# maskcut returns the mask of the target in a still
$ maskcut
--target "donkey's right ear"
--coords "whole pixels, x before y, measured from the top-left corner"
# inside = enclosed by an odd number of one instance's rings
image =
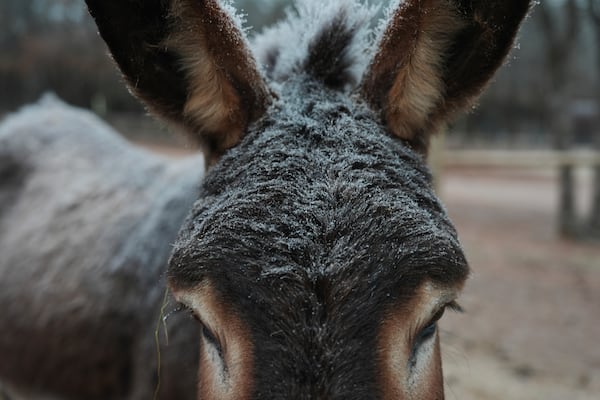
[[[210,151],[210,157],[217,156],[240,141],[248,125],[263,115],[271,100],[269,91],[246,44],[246,40],[232,11],[220,6],[216,0],[86,0],[90,12],[96,21],[101,35],[108,45],[114,58],[124,75],[133,93],[143,100],[150,110],[183,126],[193,137]]]
[[[473,103],[504,61],[511,48],[520,24],[529,11],[532,0],[404,0],[398,5],[381,37],[378,49],[363,79],[360,93],[373,109],[381,112],[390,131],[396,136],[405,140],[421,153],[426,153],[430,135],[446,123],[456,114],[464,110]]]

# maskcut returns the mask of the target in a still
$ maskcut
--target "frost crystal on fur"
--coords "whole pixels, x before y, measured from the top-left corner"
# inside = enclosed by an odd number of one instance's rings
[[[288,9],[286,19],[274,26],[266,29],[254,39],[253,48],[259,62],[266,70],[268,77],[276,81],[283,81],[293,75],[306,73],[330,87],[339,88],[355,84],[360,78],[368,60],[370,23],[379,8],[352,1],[343,1],[323,2],[319,0],[312,0],[296,4],[294,9]]]

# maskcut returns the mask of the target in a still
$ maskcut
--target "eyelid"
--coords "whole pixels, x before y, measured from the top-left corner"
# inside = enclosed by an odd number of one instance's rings
[[[441,307],[437,309],[428,322],[423,328],[427,327],[434,323],[438,322],[443,316],[446,310],[449,310],[458,313],[463,313],[464,309],[458,304],[456,300],[454,300],[445,304]]]
[[[415,341],[420,335],[422,331],[426,329],[432,325],[437,323],[442,317],[444,315],[444,311],[448,310],[459,313],[463,313],[464,309],[460,306],[456,300],[454,300],[446,304],[433,311],[435,311],[427,321],[426,323],[422,324],[413,336]]]
[[[431,317],[428,322],[426,326],[431,324],[431,323],[436,321],[436,317],[436,315],[441,313],[443,316],[443,311],[447,310],[458,313],[464,313],[464,309],[463,308],[456,300],[452,300],[452,301],[445,303],[432,311]],[[437,318],[437,319],[438,321],[441,317]]]
[[[207,326],[194,310],[193,308],[183,303],[178,303],[178,308],[173,312],[178,312],[185,311],[190,313],[190,316],[200,323],[202,335],[207,342],[215,347],[221,357],[223,354],[223,348],[219,339],[219,338],[210,327]]]
[[[202,324],[202,334],[204,338],[207,342],[215,347],[221,357],[223,356],[223,349],[220,341],[216,334],[206,326],[207,325]]]

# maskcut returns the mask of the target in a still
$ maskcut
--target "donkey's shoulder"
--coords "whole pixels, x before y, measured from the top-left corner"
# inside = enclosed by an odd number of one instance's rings
[[[53,95],[45,95],[38,102],[24,107],[5,119],[0,126],[0,158],[15,158],[24,163],[32,163],[49,158],[59,157],[64,159],[69,153],[74,152],[80,157],[95,154],[121,152],[126,151],[131,146],[124,140],[111,128],[92,113],[66,104]]]
[[[37,103],[26,106],[19,111],[7,117],[0,125],[0,205],[5,213],[18,202],[40,202],[49,207],[53,204],[57,207],[68,198],[73,204],[87,204],[96,196],[114,198],[128,197],[136,195],[148,195],[153,187],[164,185],[170,187],[168,195],[188,198],[191,187],[198,184],[203,175],[204,161],[201,155],[181,160],[170,160],[140,149],[127,141],[93,113],[66,104],[55,97],[46,95]]]

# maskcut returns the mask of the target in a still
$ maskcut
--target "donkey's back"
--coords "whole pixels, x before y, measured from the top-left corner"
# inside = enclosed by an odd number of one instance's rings
[[[47,98],[8,118],[0,129],[0,346],[0,379],[31,390],[30,397],[38,388],[71,398],[150,398],[156,379],[156,368],[149,368],[155,361],[154,330],[164,292],[162,276],[174,238],[192,202],[204,169],[203,157],[179,161],[168,161],[134,148],[91,114],[68,106],[55,99]],[[191,398],[193,391],[177,392],[174,376],[192,388],[195,353],[178,354],[178,370],[172,371],[167,357],[162,385],[170,391],[171,398]],[[178,330],[180,336],[171,338],[172,342],[185,341],[190,349],[194,330]],[[189,361],[180,365],[181,357]]]

